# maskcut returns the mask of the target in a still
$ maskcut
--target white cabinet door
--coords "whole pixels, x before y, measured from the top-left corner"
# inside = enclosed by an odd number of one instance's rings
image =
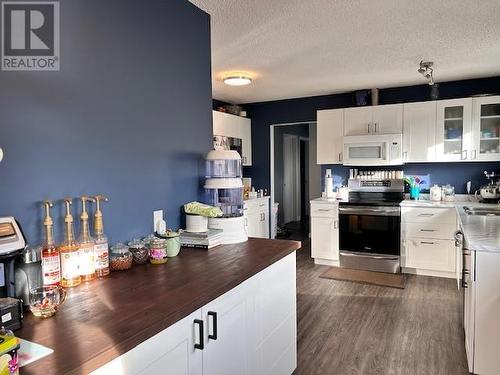
[[[93,372],[92,375],[107,375],[111,374],[120,375],[136,375],[163,374],[168,368],[168,374],[177,375],[202,375],[202,350],[194,348],[195,345],[200,343],[198,324],[195,324],[195,320],[202,320],[202,315],[201,310],[198,310],[161,332],[140,344],[133,349],[110,362]]]
[[[445,161],[455,161],[468,160],[472,145],[472,98],[466,98],[464,99],[457,99],[437,101],[436,141],[436,161],[442,162]]]
[[[403,130],[403,104],[395,104],[393,105],[387,105],[375,106],[371,107],[373,110],[372,125],[370,128],[370,133],[374,132],[378,134],[401,134]]]
[[[473,160],[494,161],[500,161],[500,96],[493,96],[489,97],[473,98],[473,147],[468,157]]]
[[[371,133],[375,133],[375,129],[372,122],[373,117],[372,107],[364,107],[346,108],[344,111],[344,136],[359,135],[363,135]]]
[[[342,164],[344,120],[344,109],[335,109],[333,110],[322,110],[317,112],[317,164]]]
[[[312,257],[327,260],[339,260],[339,241],[338,218],[326,217],[311,217],[311,245]]]
[[[252,148],[251,125],[251,120],[243,117],[217,111],[212,111],[213,117],[213,135],[223,136],[241,139],[242,143],[242,164],[246,166],[252,165]]]
[[[474,374],[498,374],[500,366],[500,358],[498,348],[498,339],[500,335],[500,292],[499,284],[500,286],[500,253],[475,252],[475,280],[471,283],[476,285],[472,292],[475,293],[474,334],[474,342],[473,346],[474,356]]]
[[[237,116],[217,111],[212,111],[213,117],[213,134],[216,135],[231,137],[236,138],[242,138],[241,130],[237,120]]]
[[[251,124],[251,120],[247,118],[238,117],[239,124],[241,137],[242,141],[242,164],[245,166],[252,166],[252,147]]]
[[[263,212],[261,212],[262,218],[260,222],[260,237],[263,238],[269,238],[269,212],[267,211]]]
[[[254,210],[249,209],[245,213],[246,225],[247,229],[247,233],[249,237],[260,237],[261,220],[261,216],[260,213]]]
[[[456,267],[455,245],[453,240],[420,239],[414,238],[408,238],[405,240],[406,262],[406,267],[426,270],[446,272],[451,272],[455,273]]]
[[[247,304],[252,302],[250,287],[253,283],[245,282],[206,305],[202,309],[202,313],[205,323],[205,347],[203,351],[203,375],[223,375],[246,374],[250,375],[248,371],[249,365],[248,361],[252,358],[247,354],[251,351],[251,342],[248,338],[250,335],[248,322],[251,320],[247,313]]]
[[[255,310],[251,317],[255,319],[252,325],[255,342],[253,358],[250,371],[251,374],[271,375],[278,374],[292,374],[297,365],[296,314],[296,254],[292,253],[259,274],[258,292],[255,301]]]
[[[475,280],[476,276],[475,274],[476,266],[475,264],[476,252],[472,250],[469,258],[470,262],[466,262],[465,267],[469,273],[464,275],[464,311],[463,320],[465,339],[465,347],[469,372],[474,373],[474,329],[475,313],[476,285]]]
[[[435,146],[436,124],[436,101],[427,102],[411,103],[404,104],[403,152],[403,160],[406,162],[431,162],[435,161]]]

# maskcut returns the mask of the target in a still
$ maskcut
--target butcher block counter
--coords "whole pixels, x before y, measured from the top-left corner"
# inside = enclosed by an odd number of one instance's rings
[[[21,374],[87,374],[120,357],[124,358],[121,365],[123,374],[136,373],[128,357],[122,355],[190,315],[199,309],[201,317],[202,307],[217,299],[255,276],[286,257],[295,265],[295,255],[289,256],[301,247],[301,243],[295,241],[260,239],[250,238],[248,242],[232,245],[222,245],[209,250],[183,248],[178,257],[170,258],[166,265],[138,265],[127,271],[113,272],[110,276],[68,290],[67,299],[55,316],[44,320],[35,318],[31,313],[26,313],[22,330],[15,331],[17,336],[53,349],[54,353],[21,369]],[[201,364],[201,355],[207,355],[205,350],[189,350],[189,360]],[[295,292],[295,281],[289,277],[290,291]],[[207,339],[211,346],[223,342],[223,336],[217,341]],[[296,271],[289,266],[294,278]],[[199,341],[201,337],[194,337],[192,341]],[[296,318],[294,310],[290,319]],[[296,303],[293,295],[293,308]]]

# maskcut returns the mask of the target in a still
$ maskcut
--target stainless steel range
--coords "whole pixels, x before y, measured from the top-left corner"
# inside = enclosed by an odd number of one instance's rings
[[[339,203],[340,226],[340,267],[395,273],[400,272],[400,255],[401,237],[400,208],[399,204],[404,199],[404,183],[402,179],[374,179],[368,180],[350,179],[348,183],[349,189],[349,201]]]

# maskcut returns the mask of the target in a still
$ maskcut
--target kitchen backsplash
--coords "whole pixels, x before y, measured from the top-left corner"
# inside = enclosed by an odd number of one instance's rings
[[[346,185],[349,177],[349,169],[354,168],[361,170],[403,170],[405,175],[410,175],[429,176],[429,183],[431,187],[434,184],[442,185],[447,184],[454,185],[456,194],[466,194],[466,182],[471,180],[472,184],[471,193],[487,182],[484,174],[484,170],[500,172],[500,162],[468,162],[466,163],[411,163],[400,166],[358,167],[351,167],[339,165],[322,165],[321,182],[321,190],[324,191],[324,177],[326,169],[332,169],[332,173],[334,178],[334,186]]]

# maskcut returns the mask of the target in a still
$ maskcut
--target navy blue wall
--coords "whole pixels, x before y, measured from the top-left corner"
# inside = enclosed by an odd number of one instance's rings
[[[212,145],[211,107],[210,19],[208,15],[185,0],[150,0],[145,3],[135,0],[74,0],[61,2],[61,72],[0,72],[0,147],[4,148],[5,158],[0,164],[0,215],[15,215],[20,221],[31,243],[40,241],[42,211],[40,201],[47,198],[56,199],[99,193],[109,196],[110,202],[104,205],[105,229],[113,243],[149,233],[152,228],[152,210],[166,209],[167,225],[177,227],[181,222],[180,206],[199,197],[200,160]],[[62,206],[59,202],[52,215],[57,218],[56,229],[60,234]],[[74,212],[80,211],[80,204],[75,200]]]
[[[244,171],[247,176],[252,178],[252,183],[260,188],[270,188],[270,146],[269,125],[294,122],[305,122],[316,121],[316,110],[355,106],[352,93],[339,94],[256,103],[252,103],[244,105],[249,117],[252,121],[252,167],[247,167]],[[440,83],[440,99],[448,99],[464,97],[480,94],[500,94],[500,77],[468,80]],[[472,178],[471,173],[475,176],[483,172],[484,164],[490,169],[500,169],[497,163],[458,163],[454,164],[447,164],[446,168],[431,164],[422,164],[422,168],[435,175],[440,175],[443,181],[467,180]],[[429,100],[429,85],[418,85],[405,87],[380,89],[380,104],[389,104]],[[473,172],[468,168],[474,168]]]

